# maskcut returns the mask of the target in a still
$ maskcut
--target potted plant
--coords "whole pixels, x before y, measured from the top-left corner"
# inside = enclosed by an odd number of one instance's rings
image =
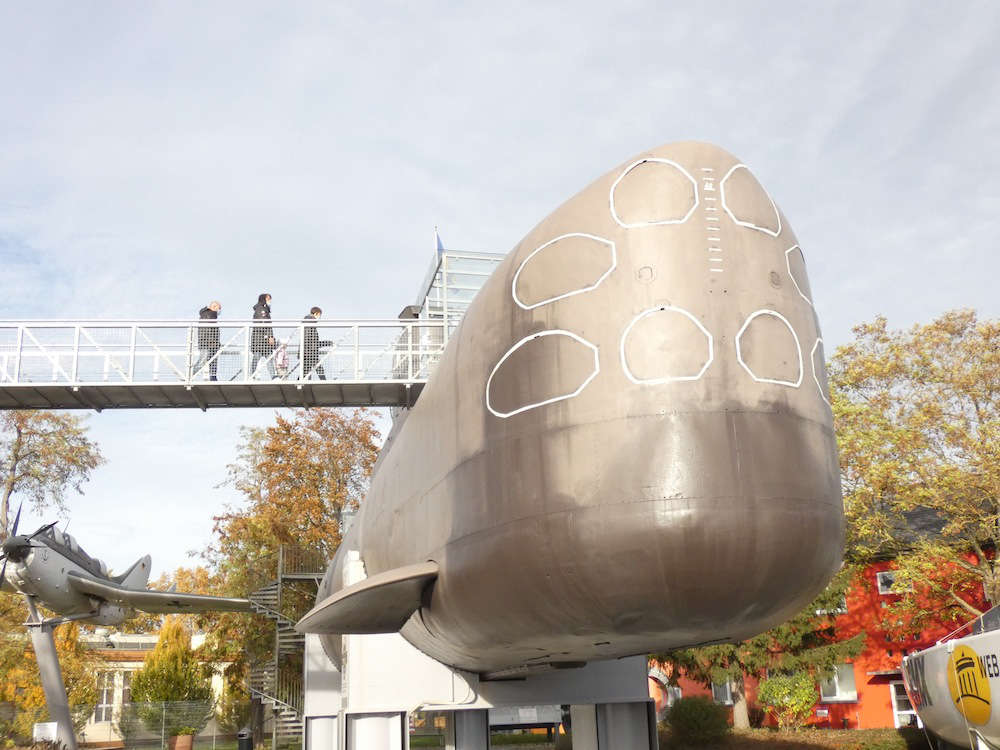
[[[199,728],[190,726],[173,727],[168,742],[168,750],[192,750],[194,737],[200,730]]]

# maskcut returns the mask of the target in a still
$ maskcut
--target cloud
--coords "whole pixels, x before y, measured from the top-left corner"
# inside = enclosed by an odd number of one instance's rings
[[[955,8],[901,2],[804,4],[516,3],[492,8],[452,3],[148,3],[5,5],[0,11],[0,311],[3,317],[190,318],[209,298],[223,301],[223,318],[245,317],[261,290],[273,294],[275,316],[298,318],[316,303],[331,317],[390,317],[411,301],[431,259],[435,224],[450,248],[505,252],[560,203],[629,155],[662,142],[692,138],[715,141],[748,163],[782,207],[802,243],[829,349],[848,338],[851,325],[884,312],[895,326],[928,319],[950,307],[971,306],[996,317],[997,236],[1000,154],[993,146],[1000,127],[1000,73],[993,49],[1000,27],[1000,6],[983,2]],[[269,413],[171,414],[95,415],[94,432],[113,456],[88,489],[73,522],[97,536],[122,528],[134,548],[160,510],[171,507],[169,533],[153,539],[163,560],[206,537],[210,516],[227,498],[213,489],[241,421],[268,421]]]

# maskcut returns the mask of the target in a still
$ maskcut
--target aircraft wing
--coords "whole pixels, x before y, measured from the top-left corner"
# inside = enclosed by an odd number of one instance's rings
[[[203,595],[143,589],[131,589],[106,581],[101,581],[70,572],[67,576],[70,586],[75,590],[86,595],[113,602],[141,611],[156,614],[219,611],[252,612],[250,603],[247,599],[215,597]]]
[[[437,563],[430,561],[382,572],[339,591],[319,603],[296,624],[296,630],[301,633],[385,633],[398,632],[410,617],[420,606],[424,588],[438,577],[439,569]]]

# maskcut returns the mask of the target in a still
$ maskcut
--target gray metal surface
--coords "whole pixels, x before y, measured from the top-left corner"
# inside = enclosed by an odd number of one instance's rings
[[[476,297],[416,406],[397,421],[379,460],[368,498],[325,578],[318,601],[339,589],[344,555],[358,549],[370,576],[428,560],[438,563],[440,573],[401,632],[405,638],[436,660],[471,671],[486,672],[522,665],[576,662],[745,638],[787,619],[821,590],[841,563],[843,511],[820,333],[798,240],[766,192],[733,156],[710,144],[681,142],[646,152],[607,173],[547,217],[511,252]]]
[[[368,382],[344,382],[327,380],[303,383],[267,382],[248,384],[225,384],[205,382],[188,384],[174,383],[135,385],[86,385],[74,386],[49,384],[12,387],[0,384],[0,409],[92,409],[98,411],[109,409],[184,408],[207,410],[211,408],[306,407],[405,407],[415,403],[423,387],[423,383],[403,384]]]
[[[437,576],[439,568],[435,562],[426,562],[387,571],[342,589],[321,602],[301,619],[296,628],[301,632],[310,632],[314,626],[328,632],[397,633],[412,614],[420,607],[422,592]],[[316,625],[311,627],[310,622],[315,620]]]
[[[152,613],[190,613],[208,611],[252,612],[248,599],[216,597],[203,595],[158,591],[146,589],[138,590],[70,572],[66,575],[69,585],[74,590],[101,600],[114,602],[136,610]]]
[[[25,597],[29,608],[29,619],[27,625],[36,659],[49,713],[49,720],[57,723],[57,739],[66,750],[76,750],[77,743],[68,702],[68,697],[63,679],[53,636],[53,626],[43,622],[32,597]]]

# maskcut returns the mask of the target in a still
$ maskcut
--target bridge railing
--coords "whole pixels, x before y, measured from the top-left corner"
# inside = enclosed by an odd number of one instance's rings
[[[253,383],[271,380],[295,381],[320,380],[412,383],[425,381],[441,356],[446,338],[443,321],[407,320],[230,321],[208,322],[176,321],[0,321],[0,385],[190,384],[213,379],[223,383]]]

